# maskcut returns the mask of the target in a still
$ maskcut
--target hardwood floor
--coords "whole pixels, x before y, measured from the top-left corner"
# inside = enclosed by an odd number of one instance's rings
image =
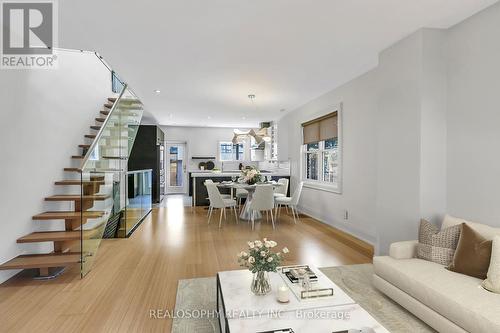
[[[267,222],[257,223],[254,232],[246,222],[235,223],[233,215],[229,213],[221,231],[215,218],[207,225],[206,211],[201,206],[193,210],[182,205],[182,199],[171,198],[166,208],[155,209],[129,239],[115,239],[103,241],[92,270],[84,279],[79,279],[79,267],[74,267],[55,280],[47,281],[34,281],[26,275],[18,275],[0,286],[0,332],[170,332],[171,321],[166,319],[150,319],[149,309],[174,310],[177,285],[179,279],[214,276],[217,271],[239,269],[235,255],[246,247],[246,241],[265,237],[277,241],[279,246],[287,246],[290,250],[285,264],[310,263],[320,267],[371,262],[371,258],[340,241],[337,233],[330,228],[309,218],[304,218],[295,226],[292,218],[284,214],[275,231]]]

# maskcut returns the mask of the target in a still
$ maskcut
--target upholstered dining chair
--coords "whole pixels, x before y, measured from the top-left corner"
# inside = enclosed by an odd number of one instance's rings
[[[204,185],[206,186],[208,184],[215,184],[212,179],[208,179],[204,181]],[[232,199],[230,194],[219,194],[225,199]],[[207,213],[207,217],[211,212],[212,208],[210,204],[209,209]],[[207,198],[208,200],[210,199],[208,198]]]
[[[233,210],[237,224],[239,221],[238,214],[236,210],[236,204],[237,206],[236,200],[232,199],[223,198],[218,189],[215,183],[207,183],[206,185],[209,197],[210,205],[209,209],[208,224],[210,224],[210,220],[214,209],[220,209],[219,228],[221,228],[222,221],[222,217],[226,218],[226,208],[229,208]]]
[[[272,222],[273,230],[275,227],[274,218],[273,214],[274,204],[273,185],[257,185],[250,205],[251,212],[252,230],[254,229],[255,221],[255,212],[262,212],[264,211],[270,213]]]
[[[285,178],[281,178],[277,181],[280,186],[277,186],[274,191],[274,197],[286,197],[287,193],[288,193],[289,179]]]
[[[280,214],[281,206],[291,207],[290,208],[292,212],[295,224],[299,218],[297,210],[297,206],[299,201],[303,186],[303,182],[300,182],[292,196],[293,197],[277,197],[275,198],[275,202],[276,206],[275,211],[276,218],[279,218]]]

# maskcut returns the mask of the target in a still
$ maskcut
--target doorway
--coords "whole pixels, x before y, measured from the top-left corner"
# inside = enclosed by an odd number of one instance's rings
[[[166,151],[166,169],[167,183],[166,190],[167,194],[178,193],[187,193],[188,184],[187,177],[186,143],[171,143],[167,142]]]

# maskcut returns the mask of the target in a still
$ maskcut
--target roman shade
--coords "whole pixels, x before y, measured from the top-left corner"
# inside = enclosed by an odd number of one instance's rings
[[[306,144],[313,143],[334,138],[338,137],[338,133],[337,112],[334,112],[326,115],[316,119],[306,122],[302,124],[303,130],[303,143]]]

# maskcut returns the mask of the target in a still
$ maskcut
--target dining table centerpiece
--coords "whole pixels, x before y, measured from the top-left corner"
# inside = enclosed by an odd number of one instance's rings
[[[249,185],[253,185],[257,183],[262,181],[262,175],[260,171],[256,168],[254,167],[248,166],[241,170],[240,182],[245,183]]]
[[[268,272],[277,272],[277,268],[280,266],[285,254],[289,253],[289,250],[285,247],[280,251],[273,250],[277,247],[277,242],[265,238],[262,240],[248,241],[248,250],[240,252],[238,255],[238,261],[241,266],[246,268],[253,273],[253,278],[251,284],[251,291],[256,295],[267,295],[271,290],[271,286]]]

